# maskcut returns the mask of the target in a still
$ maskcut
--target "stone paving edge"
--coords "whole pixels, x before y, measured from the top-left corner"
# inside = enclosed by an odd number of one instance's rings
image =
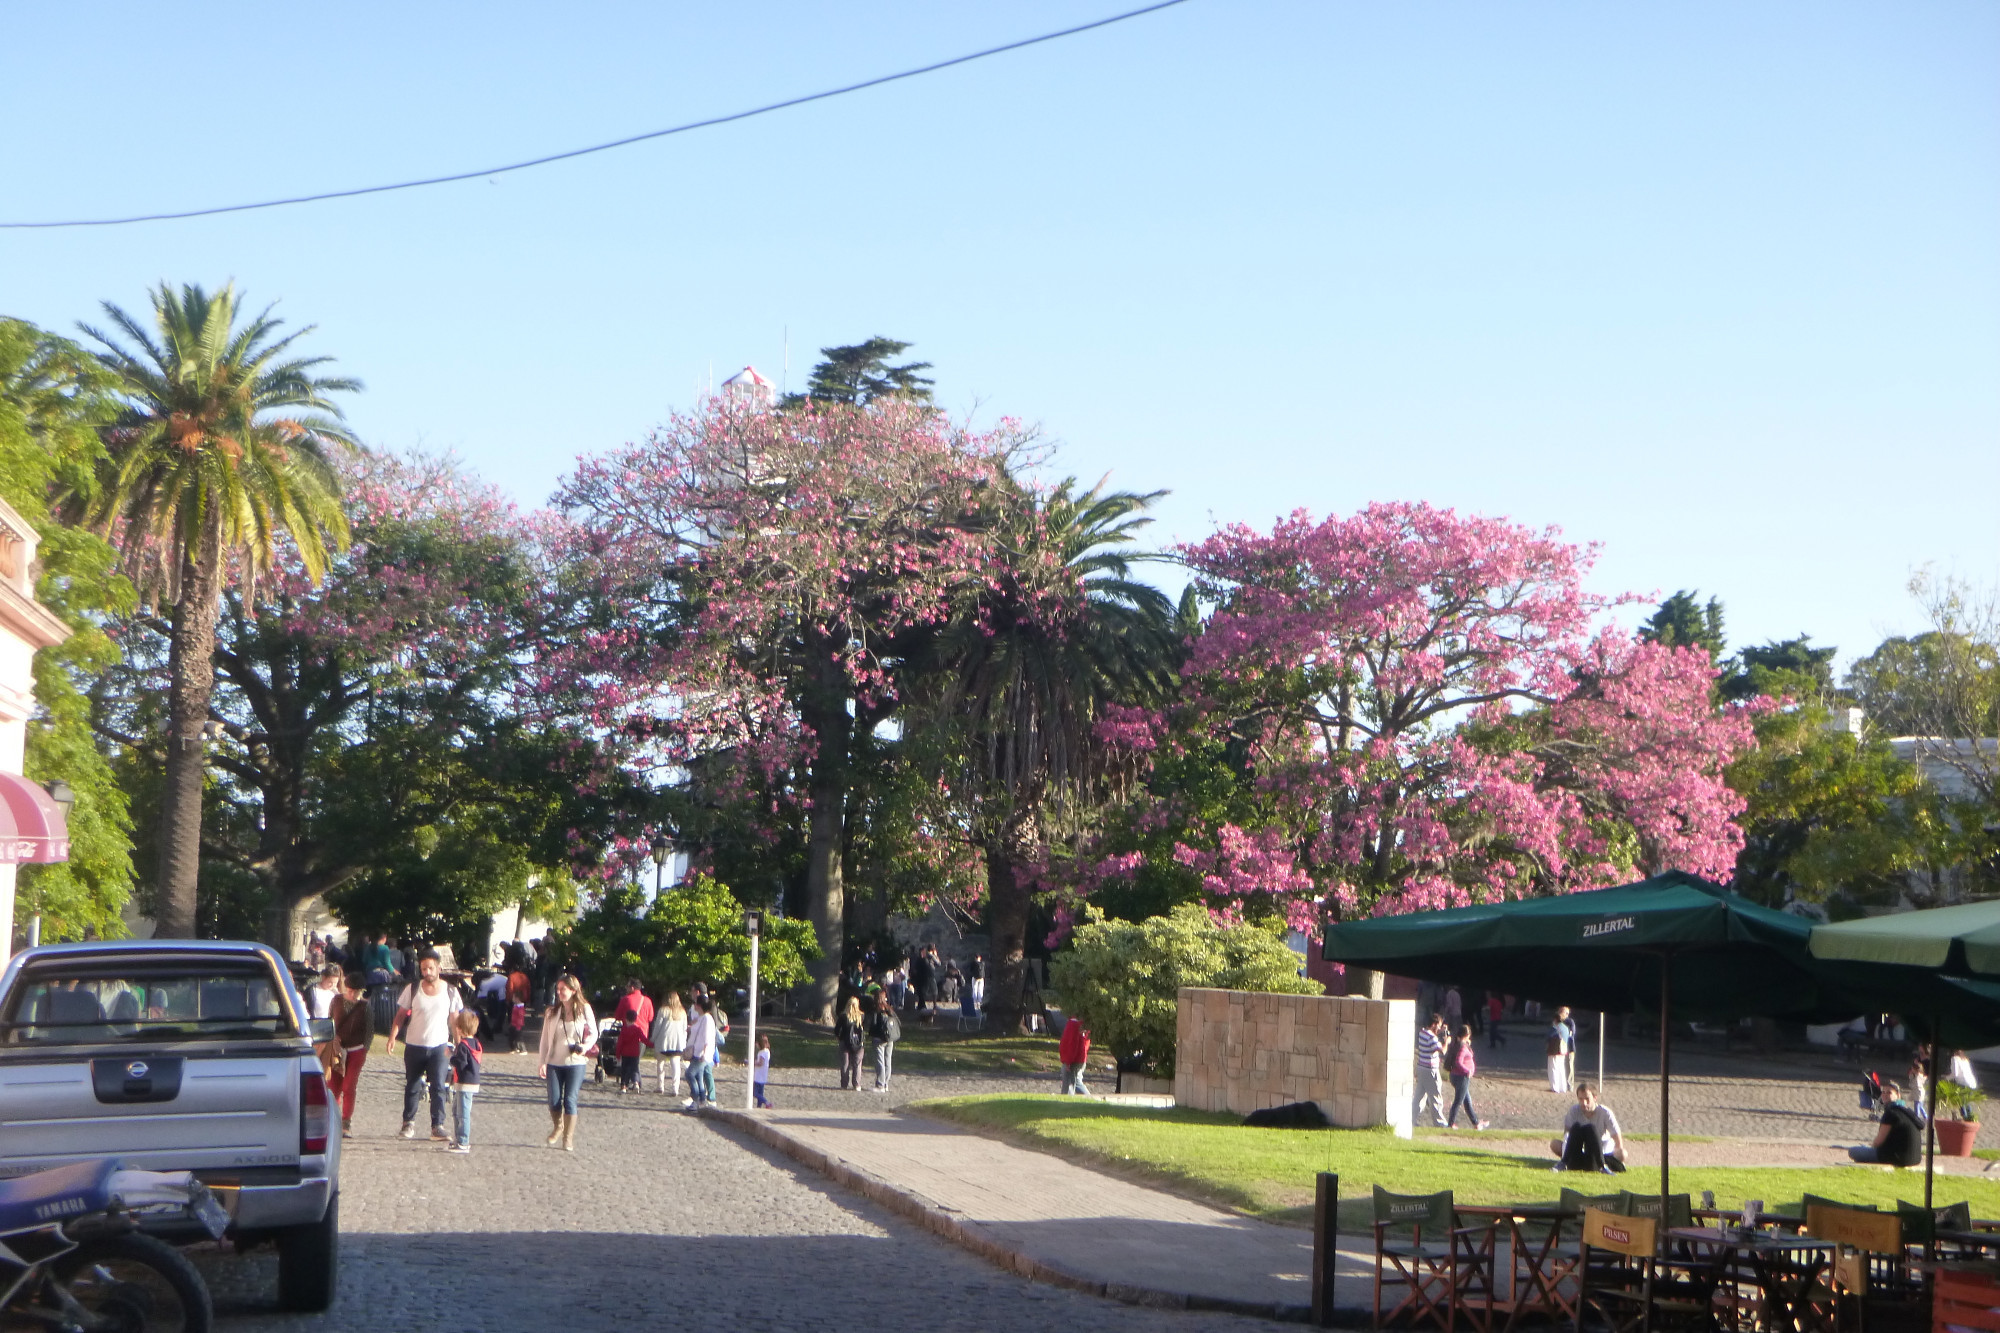
[[[1036,1258],[985,1233],[976,1223],[969,1223],[937,1203],[808,1144],[748,1112],[712,1107],[701,1110],[701,1117],[732,1127],[1007,1271],[1038,1282],[1144,1307],[1186,1310],[1205,1310],[1287,1322],[1310,1323],[1310,1306],[1287,1303],[1246,1301],[1084,1277]],[[1335,1307],[1335,1326],[1366,1327],[1371,1321],[1368,1309]]]

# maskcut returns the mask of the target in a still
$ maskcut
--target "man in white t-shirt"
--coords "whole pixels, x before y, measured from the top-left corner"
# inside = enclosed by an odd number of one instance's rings
[[[425,950],[418,958],[418,981],[404,988],[397,1002],[397,1013],[387,1039],[385,1053],[393,1056],[398,1031],[404,1033],[406,1082],[401,1138],[413,1139],[416,1113],[423,1094],[422,1083],[428,1079],[433,1140],[446,1141],[446,1081],[452,1047],[451,1018],[464,1007],[456,988],[440,978],[440,956],[433,950]]]

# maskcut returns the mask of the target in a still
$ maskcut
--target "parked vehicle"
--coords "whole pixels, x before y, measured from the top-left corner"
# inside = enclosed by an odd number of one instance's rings
[[[229,1215],[228,1233],[240,1249],[268,1241],[278,1249],[279,1301],[290,1310],[320,1310],[331,1304],[338,1272],[338,1128],[313,1041],[331,1039],[331,1021],[312,1019],[281,958],[263,945],[244,942],[163,940],[58,945],[26,950],[0,972],[0,1177],[114,1157],[133,1169],[187,1172],[214,1191]],[[202,1238],[204,1229],[182,1218],[141,1216],[143,1234],[174,1242]]]
[[[143,1219],[200,1228],[213,1238],[222,1235],[229,1222],[225,1211],[189,1171],[167,1173],[127,1170],[118,1159],[81,1162],[0,1182],[0,1327],[60,1330],[112,1330],[118,1333],[207,1333],[211,1315],[209,1295],[200,1276],[179,1250],[139,1230]]]

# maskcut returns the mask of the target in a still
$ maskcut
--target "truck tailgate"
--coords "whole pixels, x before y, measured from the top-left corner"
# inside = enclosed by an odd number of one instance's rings
[[[298,1165],[300,1058],[281,1054],[249,1056],[237,1051],[210,1059],[191,1052],[184,1055],[140,1053],[0,1064],[0,1175],[9,1176],[85,1158],[119,1156],[132,1168],[173,1170]]]

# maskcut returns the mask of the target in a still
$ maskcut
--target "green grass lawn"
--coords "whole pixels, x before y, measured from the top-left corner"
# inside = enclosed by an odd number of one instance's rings
[[[1055,1074],[1059,1069],[1056,1039],[1049,1036],[1000,1036],[990,1030],[959,1033],[956,1013],[940,1014],[934,1024],[927,1024],[902,1016],[902,1036],[893,1053],[897,1072],[921,1071],[968,1074]],[[771,1034],[774,1068],[838,1067],[838,1054],[832,1030],[795,1019],[766,1019],[759,1023],[759,1034]],[[731,1056],[741,1058],[743,1022],[732,1018]]]
[[[1579,1179],[1553,1173],[1547,1156],[1521,1156],[1479,1149],[1459,1140],[1398,1140],[1388,1129],[1307,1131],[1245,1128],[1237,1116],[1180,1109],[1153,1109],[1073,1099],[1022,1095],[954,1098],[915,1103],[910,1109],[1267,1219],[1287,1223],[1306,1222],[1317,1171],[1340,1175],[1342,1230],[1363,1229],[1369,1220],[1371,1185],[1410,1195],[1451,1189],[1458,1203],[1553,1202],[1562,1187]],[[1675,1192],[1714,1191],[1719,1206],[1735,1208],[1748,1198],[1764,1199],[1767,1211],[1784,1211],[1806,1192],[1859,1203],[1890,1204],[1922,1198],[1922,1172],[1860,1167],[1798,1168],[1686,1167],[1672,1173]],[[2000,1217],[2000,1181],[1949,1179],[1938,1183],[1937,1203],[1969,1199],[1975,1217]],[[1635,1169],[1617,1177],[1591,1177],[1582,1182],[1588,1188],[1658,1190],[1657,1170]]]

